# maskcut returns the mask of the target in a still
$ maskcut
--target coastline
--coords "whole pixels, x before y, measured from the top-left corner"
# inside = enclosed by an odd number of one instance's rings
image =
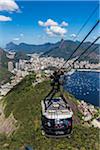
[[[98,69],[77,69],[77,71],[81,71],[92,72],[99,72],[100,74],[100,69],[96,70]]]

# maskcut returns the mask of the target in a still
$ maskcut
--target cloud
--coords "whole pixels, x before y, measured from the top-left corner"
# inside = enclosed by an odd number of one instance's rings
[[[12,18],[8,17],[9,16],[0,15],[0,22],[3,22],[12,21]]]
[[[15,11],[19,11],[19,7],[15,1],[13,0],[0,0],[0,11],[7,11],[11,12]]]
[[[46,29],[45,28],[46,33],[50,36],[58,36],[56,35],[61,36],[63,37],[67,32],[67,30],[68,29],[64,28],[68,26],[68,23],[64,21],[60,24],[57,24],[59,23],[51,19],[47,19],[47,21],[45,22],[39,20],[38,22],[39,26],[45,27]]]
[[[17,37],[13,38],[13,41],[18,41],[22,39],[24,35],[25,34],[21,33],[20,32],[19,37]]]
[[[42,21],[38,21],[39,26],[44,26],[44,22]]]
[[[57,26],[58,24],[58,23],[51,19],[49,19],[43,24],[46,26]]]
[[[67,27],[68,25],[68,23],[64,21],[61,23],[62,28],[63,27]]]
[[[46,31],[46,32],[49,36],[53,37],[51,36],[55,36],[55,35],[47,26]]]
[[[41,21],[42,20],[38,21],[38,24],[41,26],[47,27],[52,26],[57,26],[58,24],[58,23],[51,19],[49,19],[45,22]]]
[[[67,33],[67,29],[63,28],[59,26],[51,26],[51,27],[46,29],[46,33],[50,36],[57,36],[57,35],[62,37]]]
[[[76,34],[71,34],[70,36],[73,38],[77,37],[76,36]]]
[[[19,38],[14,38],[13,41],[19,41],[21,39]]]
[[[52,26],[49,28],[52,33],[56,35],[64,36],[67,32],[67,29],[63,28],[59,26]]]

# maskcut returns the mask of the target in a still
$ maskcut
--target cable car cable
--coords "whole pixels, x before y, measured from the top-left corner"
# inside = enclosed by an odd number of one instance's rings
[[[60,69],[62,69],[66,63],[70,60],[73,55],[79,48],[87,38],[89,36],[99,23],[99,19],[96,23],[88,33],[82,41],[72,53],[62,66]]]
[[[94,8],[92,12],[84,23],[76,35],[76,38],[75,36],[73,40],[75,40],[83,29],[87,24],[88,22],[95,13],[97,10],[98,6],[99,7],[98,4],[95,8],[95,10]],[[64,40],[63,40],[60,45],[59,48],[61,48],[64,42]]]
[[[83,51],[79,57],[75,60],[73,61],[75,62],[81,58],[81,56],[85,54],[88,50],[89,48],[90,50],[90,47],[96,43],[100,38],[100,36],[96,38],[91,44],[91,45],[88,46],[85,50],[86,51]]]
[[[83,56],[88,50],[89,48],[90,50],[90,47],[94,45],[97,41],[98,40],[100,39],[100,36],[96,38],[91,44],[92,45],[90,45],[82,52],[78,58],[73,61],[72,65],[74,65],[74,63],[80,59],[82,55]],[[71,65],[66,69],[69,69],[69,67],[71,67],[70,70],[73,68],[72,67]],[[96,48],[97,48],[97,47],[96,46]],[[93,50],[94,50],[94,49],[93,48]],[[93,51],[92,50],[92,52],[93,52]],[[69,70],[68,70],[68,71],[69,71]]]
[[[92,53],[98,48],[100,48],[98,46],[96,47],[86,55],[83,57],[86,58],[87,57]]]
[[[77,36],[73,39],[75,40],[83,29],[91,18],[95,13],[97,10],[97,8],[100,6],[97,5],[96,7],[89,16],[85,22],[80,29],[76,35]]]

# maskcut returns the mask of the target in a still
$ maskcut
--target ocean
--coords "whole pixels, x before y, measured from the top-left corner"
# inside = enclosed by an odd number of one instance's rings
[[[66,75],[65,80],[64,89],[75,96],[78,99],[83,100],[96,106],[100,106],[99,101],[99,97],[100,99],[99,95],[100,89],[99,82],[100,72],[95,72],[87,71],[89,72],[83,71],[77,71],[71,75]]]

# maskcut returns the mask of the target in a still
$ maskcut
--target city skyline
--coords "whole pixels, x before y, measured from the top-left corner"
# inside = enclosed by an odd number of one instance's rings
[[[5,3],[1,0],[0,3],[0,47],[4,47],[7,43],[12,41],[17,44],[21,42],[23,42],[31,44],[41,44],[49,42],[53,42],[53,43],[58,41],[62,38],[66,39],[73,40],[84,23],[91,14],[98,4],[98,1],[83,1],[85,2],[79,1],[58,1],[52,2],[54,1],[22,1],[4,0],[7,2]],[[99,6],[85,27],[79,35],[75,40],[77,40],[81,41],[84,37],[90,30],[99,18]],[[98,35],[98,26],[89,37],[86,41],[93,41]]]

